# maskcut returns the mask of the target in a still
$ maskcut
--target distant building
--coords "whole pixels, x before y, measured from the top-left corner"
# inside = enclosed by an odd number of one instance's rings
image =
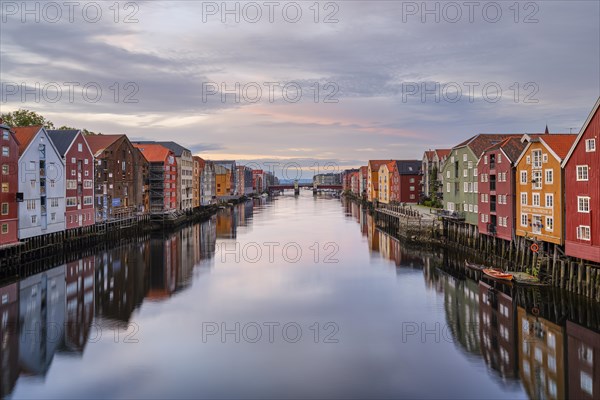
[[[193,191],[193,207],[195,208],[200,206],[201,202],[201,181],[202,171],[204,167],[204,160],[198,156],[193,156],[193,170],[192,181],[193,181],[192,185]]]
[[[177,196],[177,209],[185,211],[191,210],[193,207],[193,161],[192,154],[190,150],[172,141],[138,141],[139,144],[154,143],[159,144],[167,148],[173,152],[176,158],[178,179],[177,177],[177,187],[178,191]]]
[[[213,161],[205,160],[201,175],[201,206],[207,206],[215,203],[216,199],[216,180],[215,167]]]
[[[65,195],[66,207],[65,221],[67,230],[82,227],[94,225],[95,221],[94,196],[94,156],[82,132],[78,130],[48,130],[47,132],[50,138],[57,149],[65,164],[65,171],[66,191]]]
[[[383,164],[385,164],[393,160],[369,160],[367,168],[368,169],[367,176],[367,201],[371,202],[379,198],[378,192],[379,186],[379,177],[378,179],[379,167]]]
[[[378,174],[377,191],[378,195],[377,199],[380,203],[387,204],[391,203],[391,173],[394,167],[394,161],[390,161],[387,163],[382,163],[379,167]]]
[[[237,166],[237,191],[238,195],[248,195],[252,194],[253,190],[252,179],[253,178],[252,169],[246,166]]]
[[[237,188],[237,174],[236,161],[232,160],[212,160],[216,167],[218,165],[224,167],[228,172],[227,181],[220,183],[223,185],[223,189],[228,193],[222,195],[224,196],[234,196]],[[217,193],[219,190],[217,187]]]
[[[59,232],[65,230],[65,172],[63,160],[44,128],[39,126],[21,127],[14,128],[19,145],[19,195],[22,195],[23,201],[19,203],[19,240],[46,234]]]
[[[368,166],[361,166],[359,170],[359,195],[366,198],[367,194],[368,182]]]
[[[14,131],[0,120],[1,145],[0,162],[2,170],[0,177],[1,190],[0,191],[0,246],[18,243],[18,210],[17,195],[19,182],[18,177],[19,147],[19,143],[15,135]]]
[[[141,212],[145,212],[144,205],[144,166],[145,160],[125,135],[87,135],[86,139],[95,159],[94,193],[95,197],[96,222],[111,220],[129,217]]]
[[[217,198],[227,196],[231,196],[233,192],[231,188],[231,184],[232,180],[231,178],[232,172],[221,164],[214,163],[215,176],[216,190],[216,194]]]
[[[429,150],[425,152],[422,160],[422,164],[421,168],[422,172],[421,185],[423,196],[433,199],[434,198],[441,198],[443,181],[442,174],[442,166],[451,150],[449,149],[438,149],[434,150]]]
[[[252,184],[254,193],[260,194],[261,193],[266,189],[265,180],[265,176],[264,171],[260,169],[255,169],[257,170],[252,170]]]
[[[342,185],[342,174],[338,173],[327,173],[323,174],[318,174],[314,175],[313,179],[313,183],[317,183],[317,185]]]
[[[177,165],[177,161],[173,151],[163,145],[155,143],[147,143],[143,144],[133,144],[144,156],[149,163],[149,173],[148,178],[150,195],[149,193],[150,212],[154,214],[177,210],[177,197],[180,192],[177,188],[178,179],[177,174],[178,170]]]
[[[396,203],[416,203],[419,198],[420,188],[419,184],[421,177],[421,164],[419,160],[396,160],[389,164],[388,163],[388,168],[392,167],[389,173],[390,195],[389,201]]]

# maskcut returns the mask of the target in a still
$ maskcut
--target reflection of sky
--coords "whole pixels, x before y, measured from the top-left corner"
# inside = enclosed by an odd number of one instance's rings
[[[302,192],[301,197],[283,196],[254,215],[251,236],[238,231],[237,240],[242,247],[250,242],[298,242],[304,254],[298,263],[286,263],[277,247],[273,264],[266,255],[257,263],[223,261],[219,249],[211,260],[210,273],[196,274],[189,288],[163,302],[145,302],[130,318],[139,328],[138,343],[114,343],[114,333],[106,328],[99,342],[88,344],[81,360],[56,356],[44,383],[20,379],[13,398],[51,398],[114,397],[137,398],[338,397],[483,398],[524,398],[524,393],[519,388],[506,391],[488,373],[483,359],[465,359],[458,343],[446,342],[440,332],[445,327],[444,296],[426,288],[421,269],[396,269],[393,261],[372,257],[356,221],[344,217],[339,201],[334,199],[313,199],[311,192]],[[273,344],[268,342],[268,329],[263,325],[263,338],[257,343],[235,343],[231,334],[227,343],[221,343],[219,335],[208,337],[207,343],[202,343],[202,324],[207,322],[226,323],[230,329],[236,324],[277,322]],[[425,323],[431,329],[439,323],[439,341],[431,334],[424,345],[418,336],[408,337],[405,344],[402,340],[402,323]],[[338,263],[315,263],[309,247],[314,243],[334,242],[339,246]],[[331,321],[339,326],[338,343],[314,343],[310,325],[321,323],[321,342],[325,333],[322,325]],[[297,344],[284,342],[280,325],[295,321],[302,327],[303,335]],[[202,261],[195,269],[208,268]]]

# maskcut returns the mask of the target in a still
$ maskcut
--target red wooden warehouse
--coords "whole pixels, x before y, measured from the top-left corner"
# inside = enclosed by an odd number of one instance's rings
[[[18,206],[17,202],[18,182],[18,174],[19,144],[14,133],[9,126],[3,124],[0,119],[0,146],[1,150],[0,157],[0,166],[2,170],[0,174],[0,183],[1,187],[0,192],[0,246],[18,243]]]
[[[477,167],[479,179],[478,186],[478,210],[479,214],[478,227],[480,233],[497,237],[505,240],[512,241],[514,233],[515,164],[527,144],[517,137],[509,137],[485,150],[479,159]]]
[[[566,214],[565,249],[566,255],[600,263],[600,181],[599,177],[600,167],[600,150],[598,149],[600,136],[600,97],[594,107],[562,164],[565,176],[565,200]]]

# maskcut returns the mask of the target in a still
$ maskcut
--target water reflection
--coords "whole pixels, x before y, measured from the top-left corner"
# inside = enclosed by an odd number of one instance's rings
[[[244,305],[233,301],[212,314],[226,313],[234,319],[239,308],[246,315],[259,308],[266,321],[274,310],[286,313],[295,307],[303,310],[315,301],[319,308],[344,321],[337,304],[352,314],[340,332],[342,339],[338,348],[319,347],[332,352],[328,360],[342,360],[339,369],[327,369],[341,391],[345,382],[356,396],[377,393],[384,397],[402,394],[412,398],[428,392],[424,385],[438,383],[442,392],[448,386],[447,398],[470,393],[472,397],[486,397],[480,390],[489,390],[490,395],[554,399],[563,398],[592,399],[600,397],[600,305],[557,290],[508,288],[466,279],[452,267],[456,259],[446,253],[410,248],[377,227],[371,215],[354,203],[343,203],[345,222],[360,232],[350,246],[373,263],[351,269],[343,263],[317,269],[313,264],[299,268],[274,266],[260,267],[269,275],[259,275],[259,267],[249,274],[233,267],[214,270],[216,240],[230,240],[250,231],[253,221],[277,205],[260,203],[240,205],[233,210],[223,210],[204,223],[192,225],[173,233],[148,236],[132,244],[103,249],[94,254],[0,286],[1,343],[0,396],[33,397],[31,393],[65,393],[69,377],[48,373],[65,367],[64,359],[90,370],[103,363],[135,363],[137,348],[127,347],[127,357],[110,346],[111,358],[100,358],[97,345],[99,328],[127,328],[147,306],[145,331],[154,329],[148,318],[169,318],[159,310],[170,305],[169,314],[190,306],[199,315],[210,312],[223,298],[214,293],[221,290],[230,298],[240,291],[246,294]],[[200,386],[207,384],[224,370],[232,370],[239,386],[245,383],[232,367],[237,361],[264,360],[276,365],[280,380],[273,381],[257,362],[256,371],[238,371],[251,376],[249,386],[263,384],[268,387],[287,379],[276,388],[298,388],[297,374],[303,372],[322,385],[324,396],[338,397],[349,393],[333,391],[329,378],[319,382],[314,360],[301,361],[301,354],[312,348],[277,346],[271,355],[268,346],[233,347],[230,354],[220,342],[214,347],[198,346],[198,332],[193,325],[183,334],[196,339],[165,350],[179,353],[175,360],[192,351],[195,364],[156,360],[157,373],[176,377],[200,367],[202,374],[191,374],[181,385],[205,378]],[[374,293],[368,285],[376,277],[402,284],[390,287],[422,311],[425,303],[432,314],[440,313],[445,324],[442,337],[451,341],[445,348],[434,343],[402,343],[398,323],[408,318],[400,312],[406,303],[393,304],[381,315],[364,312],[369,301],[381,310],[390,298],[381,295],[389,286]],[[404,378],[414,371],[436,371],[438,363],[463,365],[447,373],[456,377],[465,370],[473,374],[462,383],[440,376],[421,376],[413,386]],[[124,382],[113,386],[134,389],[150,380],[133,365],[129,367],[133,377],[122,377]],[[145,337],[150,346],[159,346],[175,334],[168,325]],[[360,282],[348,285],[361,302],[352,304],[342,293],[343,287],[329,285],[357,276]],[[367,378],[378,382],[381,392],[362,385],[362,393],[356,386],[366,370],[377,370]],[[222,382],[206,389],[205,395],[216,398],[226,386],[239,395],[224,377]],[[289,298],[270,297],[259,288],[268,287],[276,291],[281,281]],[[298,363],[287,376],[283,365],[273,361],[282,354]],[[194,280],[197,271],[212,272],[213,280]],[[101,398],[104,381],[88,395]],[[252,275],[258,275],[257,293],[250,291]],[[203,292],[212,292],[208,306],[200,301]],[[299,286],[299,282],[309,276],[311,286]],[[310,295],[300,298],[300,288],[310,289]],[[472,386],[471,392],[458,391],[457,386]],[[135,391],[121,392],[121,397],[135,397]],[[426,297],[416,291],[411,291],[422,284]],[[280,390],[263,392],[279,398]],[[381,262],[389,274],[373,266]],[[300,313],[313,323],[315,315]],[[374,336],[379,329],[386,332],[383,337]],[[197,362],[197,356],[209,362]]]

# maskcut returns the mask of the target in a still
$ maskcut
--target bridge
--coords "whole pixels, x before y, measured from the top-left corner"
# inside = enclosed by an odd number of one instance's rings
[[[288,184],[272,185],[268,187],[269,192],[278,191],[288,190],[294,189],[295,193],[299,195],[300,188],[311,188],[315,194],[320,190],[333,190],[342,191],[342,184],[326,184],[302,183],[297,183],[292,184]]]

